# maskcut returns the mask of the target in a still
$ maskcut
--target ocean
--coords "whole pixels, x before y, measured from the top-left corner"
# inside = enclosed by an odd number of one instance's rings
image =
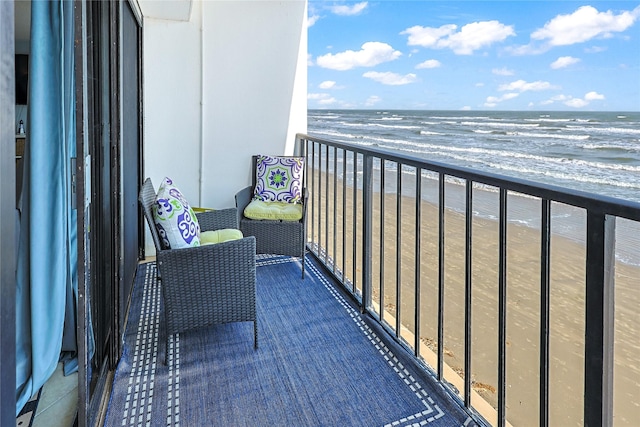
[[[611,112],[435,111],[367,110],[308,110],[308,134],[335,141],[390,150],[429,160],[572,189],[628,200],[640,203],[640,112]],[[620,261],[640,266],[640,224],[626,221],[618,221],[616,255]],[[584,220],[581,210],[558,208],[555,232],[578,241],[584,241]],[[529,226],[539,223],[539,215],[523,200],[519,210],[523,215],[513,220]]]

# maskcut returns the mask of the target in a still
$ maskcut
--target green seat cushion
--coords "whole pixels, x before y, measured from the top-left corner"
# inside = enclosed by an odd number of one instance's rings
[[[266,202],[258,200],[253,200],[247,206],[244,211],[245,217],[257,220],[272,220],[295,221],[301,220],[303,215],[303,205],[298,203],[278,202]]]
[[[221,229],[219,230],[209,231],[205,231],[200,233],[200,244],[204,245],[220,243],[229,241],[234,240],[242,239],[243,235],[241,231],[236,229]]]

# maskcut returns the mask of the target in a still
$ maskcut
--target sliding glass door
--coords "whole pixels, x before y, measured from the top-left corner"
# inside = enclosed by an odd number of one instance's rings
[[[121,342],[129,299],[138,261],[141,222],[137,200],[137,195],[141,180],[141,147],[142,141],[141,120],[141,17],[136,8],[127,2],[88,2],[82,2],[84,19],[77,23],[86,35],[82,46],[78,46],[77,55],[82,57],[82,89],[83,102],[78,113],[83,116],[85,134],[77,142],[83,151],[84,181],[80,183],[86,195],[78,233],[84,237],[79,266],[84,299],[82,324],[84,328],[84,367],[81,366],[80,390],[79,425],[95,425],[107,392],[106,383],[107,373],[115,368],[121,354]]]

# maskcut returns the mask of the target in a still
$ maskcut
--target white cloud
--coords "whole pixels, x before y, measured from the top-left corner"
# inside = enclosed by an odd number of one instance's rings
[[[540,105],[550,105],[556,102],[563,102],[568,100],[572,98],[570,97],[565,95],[559,94],[561,95],[556,95],[547,100],[543,101],[540,102]]]
[[[324,89],[330,89],[335,87],[336,82],[334,81],[323,81],[323,82],[319,84],[319,88]]]
[[[584,98],[573,98],[572,96],[564,95],[558,95],[554,96],[547,100],[540,102],[540,105],[549,105],[555,102],[561,102],[565,105],[574,108],[580,108],[584,107],[588,105],[593,101],[600,100],[604,100],[605,96],[594,91],[592,91],[585,94]]]
[[[358,3],[352,6],[342,5],[336,5],[329,8],[331,12],[337,15],[346,16],[359,15],[367,6],[369,2],[364,2]]]
[[[607,50],[607,47],[599,46],[593,46],[589,48],[585,48],[584,51],[587,53],[599,53]]]
[[[517,91],[521,92],[530,91],[540,91],[545,90],[556,89],[558,88],[554,86],[547,82],[543,81],[527,82],[523,80],[519,80],[506,84],[500,85],[498,88],[499,91]]]
[[[565,105],[576,108],[580,108],[585,106],[589,104],[589,102],[585,100],[578,98],[573,98],[564,102]]]
[[[595,8],[591,6],[582,6],[571,14],[563,15],[559,15],[547,22],[544,27],[533,32],[530,37],[534,40],[544,40],[551,46],[562,46],[585,42],[597,37],[604,38],[612,37],[614,33],[624,31],[634,24],[640,15],[640,6],[632,11],[624,11],[616,16],[612,11],[600,12]]]
[[[408,34],[408,45],[413,46],[419,46],[431,48],[440,48],[445,46],[439,46],[440,40],[453,34],[458,27],[454,24],[447,24],[449,25],[444,25],[438,28],[417,26],[410,27],[399,34],[403,35]]]
[[[325,93],[310,93],[306,96],[308,100],[316,101],[319,105],[328,105],[336,103],[337,101],[336,99]]]
[[[463,106],[463,107],[459,109],[462,111],[470,111],[471,109],[471,107],[469,106]]]
[[[492,104],[494,107],[497,103],[501,102],[515,98],[519,96],[519,93],[511,92],[513,93],[507,93],[500,97],[491,96],[487,97],[486,102],[487,103]]]
[[[318,15],[311,15],[313,16],[308,16],[307,21],[307,28],[309,28],[313,26],[320,18],[320,16]]]
[[[605,98],[605,96],[594,91],[593,91],[586,94],[585,95],[584,99],[588,101],[599,100],[604,100]]]
[[[432,59],[431,60],[427,60],[415,66],[416,69],[428,69],[437,68],[441,66],[442,65],[439,60]]]
[[[504,41],[507,37],[515,35],[514,27],[505,25],[496,20],[490,21],[476,22],[465,25],[456,33],[457,26],[453,24],[444,25],[438,28],[417,26],[410,27],[399,34],[404,35],[408,35],[408,44],[437,49],[450,48],[455,53],[461,55],[470,55],[476,50],[492,45],[494,43]]]
[[[370,67],[399,58],[402,54],[401,52],[393,49],[390,45],[380,42],[366,42],[361,47],[360,51],[349,50],[331,55],[331,53],[317,57],[316,64],[322,67],[342,71],[358,67]]]
[[[403,85],[413,83],[417,81],[417,76],[413,73],[402,75],[396,73],[390,72],[379,72],[371,71],[363,74],[363,77],[369,78],[380,83],[387,85]]]
[[[557,60],[550,64],[551,69],[558,69],[567,67],[576,63],[580,62],[580,59],[578,58],[573,57],[569,56],[562,56],[564,57],[559,57]]]
[[[484,105],[486,107],[495,107],[501,102],[516,98],[521,94],[515,92],[511,92],[503,95],[499,97],[491,96],[487,97],[485,102]]]
[[[365,106],[373,106],[377,104],[382,100],[379,96],[375,95],[371,95],[365,102]]]
[[[497,68],[492,69],[492,73],[496,75],[505,76],[511,76],[515,74],[513,70],[508,69],[505,67],[497,69]]]

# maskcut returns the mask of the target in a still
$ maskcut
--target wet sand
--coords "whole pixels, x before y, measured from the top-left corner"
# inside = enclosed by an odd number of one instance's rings
[[[540,256],[540,234],[533,228],[509,222],[507,230],[507,330],[506,355],[507,367],[506,404],[508,421],[515,426],[539,426]],[[582,426],[584,380],[585,246],[567,238],[553,235],[551,247],[550,413],[550,425]],[[497,400],[498,332],[498,221],[473,217],[472,292],[472,405],[479,408],[486,402],[494,408]],[[380,194],[375,192],[373,206],[373,248],[372,253],[374,306],[385,306],[385,319],[395,325],[397,310],[395,285],[397,276],[396,257],[400,252],[401,301],[399,315],[407,337],[414,332],[416,236],[415,198],[402,196],[401,247],[396,245],[397,213],[396,195],[386,194],[384,200],[384,254],[380,252]],[[616,311],[614,393],[615,426],[640,426],[640,268],[616,263]],[[445,370],[445,380],[459,386],[464,370],[465,216],[445,208],[444,294],[444,362],[452,370]],[[437,352],[438,280],[438,208],[431,203],[422,202],[420,228],[420,340],[426,349]],[[338,214],[335,219],[338,228],[333,233],[333,209],[326,213],[324,201],[315,200],[316,215],[321,207],[321,244],[327,247],[329,254],[350,279],[354,276],[352,262],[353,236],[350,231],[353,224],[353,190],[347,187],[347,247],[344,256],[340,249],[342,239],[342,217]],[[361,288],[361,236],[357,235],[356,287]],[[338,183],[336,201],[339,213],[342,207],[342,190]],[[329,188],[329,201],[334,202],[332,183]],[[356,203],[362,206],[362,195],[358,190]],[[361,231],[362,217],[356,216],[357,227]],[[314,224],[314,235],[317,242],[319,226]],[[379,272],[382,262],[384,266],[383,281]],[[425,354],[425,358],[435,369],[435,363]],[[333,241],[337,241],[337,252],[333,252]],[[384,302],[380,305],[380,293],[384,293]],[[465,391],[457,386],[461,395]]]

